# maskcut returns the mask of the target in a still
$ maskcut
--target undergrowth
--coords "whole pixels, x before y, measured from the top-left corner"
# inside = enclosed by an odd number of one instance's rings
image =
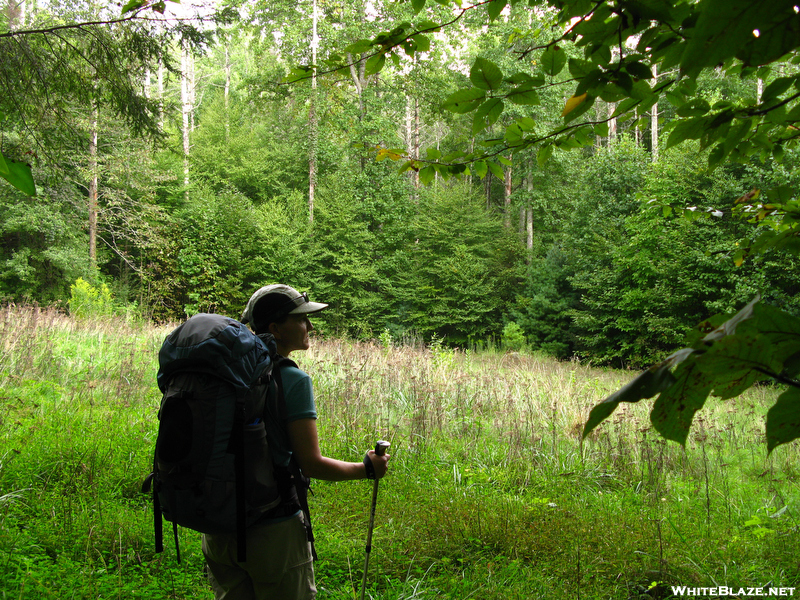
[[[662,440],[650,429],[646,406],[624,406],[583,443],[579,436],[590,407],[629,380],[633,374],[527,355],[315,340],[310,351],[296,357],[314,379],[323,452],[344,460],[359,460],[378,437],[391,440],[391,474],[380,483],[367,597],[394,600],[433,598],[665,598],[670,585],[792,587],[800,585],[798,529],[798,445],[787,445],[766,456],[763,417],[775,394],[768,385],[729,402],[711,402],[695,421],[686,449]],[[199,534],[181,529],[181,564],[168,535],[165,553],[154,553],[152,508],[140,485],[150,469],[160,397],[155,382],[157,348],[169,330],[114,319],[86,321],[39,309],[7,307],[0,314],[0,588],[3,598],[212,598],[204,576]],[[359,597],[371,488],[370,484],[315,482],[311,502],[320,559],[316,566],[319,598],[340,599]]]

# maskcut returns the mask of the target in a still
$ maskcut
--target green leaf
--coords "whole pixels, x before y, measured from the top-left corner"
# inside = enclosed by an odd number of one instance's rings
[[[540,105],[540,99],[538,93],[532,89],[521,89],[519,90],[514,90],[507,95],[508,100],[517,105]]]
[[[797,79],[794,77],[783,77],[775,80],[769,84],[763,92],[761,100],[762,104],[765,104],[777,98],[793,86]]]
[[[437,32],[441,30],[440,24],[430,20],[420,20],[422,21],[417,22],[416,27],[417,31],[430,31]]]
[[[365,52],[372,50],[373,46],[373,41],[366,39],[360,39],[355,42],[349,45],[345,48],[345,52],[356,55],[359,55]]]
[[[489,170],[494,176],[500,180],[504,180],[504,172],[502,167],[498,164],[494,162],[487,161],[487,165]]]
[[[423,185],[427,185],[431,183],[435,177],[436,172],[432,165],[428,165],[423,168],[419,171],[419,175],[420,181]]]
[[[524,132],[529,132],[534,131],[536,124],[534,119],[526,116],[521,118],[516,121],[520,128]]]
[[[506,128],[504,138],[506,142],[510,145],[518,145],[523,139],[523,133],[520,127],[515,123]]]
[[[743,36],[748,41],[736,51],[736,57],[746,65],[751,66],[765,65],[777,60],[786,54],[797,48],[797,32],[800,27],[800,15],[794,12],[795,3],[785,2],[772,2],[771,6],[759,6],[759,24],[750,24],[750,31],[758,29],[760,33],[759,37],[751,36]]]
[[[800,389],[792,387],[779,396],[778,401],[767,411],[766,424],[767,450],[769,454],[779,445],[788,443],[800,437]]]
[[[469,112],[478,108],[485,98],[485,92],[476,88],[466,88],[455,92],[446,99],[443,104],[443,108],[455,113],[462,114]]]
[[[419,13],[424,7],[426,2],[426,0],[411,0],[412,8],[415,14]]]
[[[554,148],[552,144],[542,145],[537,154],[537,162],[540,167],[544,166],[549,159],[553,155]]]
[[[680,364],[674,373],[675,381],[670,387],[662,392],[654,404],[650,417],[652,424],[662,437],[684,445],[695,413],[702,408],[711,390],[706,378],[698,368],[695,361],[687,361]]]
[[[609,126],[608,122],[604,122],[598,123],[594,126],[594,131],[597,136],[602,137],[608,137],[609,133]]]
[[[409,170],[414,169],[416,165],[415,161],[411,160],[407,160],[401,167],[398,172],[398,174],[400,174],[404,173]]]
[[[410,38],[415,41],[417,46],[416,48],[417,52],[426,52],[430,51],[430,38],[422,34],[416,34]]]
[[[583,78],[591,72],[595,70],[599,71],[590,61],[577,59],[573,58],[569,58],[568,63],[568,69],[570,73],[574,78],[579,79]]]
[[[643,399],[650,398],[672,386],[676,380],[670,370],[674,366],[684,360],[693,350],[689,349],[680,351],[672,355],[662,362],[645,371],[619,390],[608,397],[592,409],[583,430],[584,438],[604,420],[609,417],[621,402],[635,403]]]
[[[507,0],[493,0],[487,5],[487,10],[490,20],[493,21],[497,19],[507,4]]]
[[[545,74],[546,74],[552,77],[558,75],[563,69],[567,62],[567,54],[563,49],[556,45],[552,45],[545,50],[542,56],[542,63]]]
[[[589,91],[595,92],[603,89],[608,83],[605,74],[599,69],[593,69],[580,79],[573,95],[575,96],[579,96]]]
[[[488,167],[486,161],[476,161],[473,166],[475,173],[479,178],[483,179],[486,175],[488,171]]]
[[[466,152],[458,150],[450,152],[441,159],[445,162],[451,162],[464,157],[468,156]]]
[[[374,55],[367,60],[365,68],[365,75],[371,75],[377,73],[382,69],[385,63],[386,59],[385,54],[380,53],[375,55]]]
[[[681,117],[703,116],[711,110],[711,105],[704,99],[700,98],[696,98],[682,105],[676,110],[676,114]]]
[[[504,106],[502,99],[498,98],[491,98],[483,102],[476,111],[473,120],[473,134],[475,135],[487,127],[495,123],[503,112]]]
[[[26,164],[7,159],[0,154],[0,176],[7,181],[11,185],[29,196],[36,196],[36,189],[30,166]]]
[[[633,61],[634,62],[625,63],[625,70],[633,77],[642,80],[652,79],[652,72],[650,68],[641,62]]]
[[[440,150],[436,148],[427,148],[426,153],[428,160],[432,161],[437,160],[441,158],[442,154]]]
[[[713,169],[720,164],[724,159],[726,155],[724,146],[721,142],[711,150],[708,156],[708,164],[709,170]]]
[[[695,117],[695,118],[677,121],[670,134],[667,143],[667,149],[687,139],[699,139],[705,130],[706,122],[704,118]]]
[[[124,15],[129,12],[135,11],[140,9],[146,5],[149,0],[129,0],[122,8],[121,14]]]
[[[470,71],[470,80],[476,88],[487,90],[493,90],[498,88],[501,84],[503,80],[503,76],[502,72],[496,64],[489,60],[479,56],[475,61]]]

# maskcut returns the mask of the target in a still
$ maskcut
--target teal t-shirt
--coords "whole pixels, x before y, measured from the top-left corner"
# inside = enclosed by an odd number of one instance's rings
[[[301,419],[317,419],[317,414],[314,399],[313,386],[310,376],[299,368],[290,365],[286,365],[281,368],[281,373],[287,410],[286,423],[279,424],[277,419],[270,419],[267,424],[268,428],[267,434],[273,456],[273,461],[277,464],[284,466],[288,465],[291,454],[286,428],[287,423]]]

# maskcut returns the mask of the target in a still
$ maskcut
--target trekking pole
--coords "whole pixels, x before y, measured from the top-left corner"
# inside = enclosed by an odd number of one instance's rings
[[[377,477],[374,482],[373,488],[369,526],[365,552],[365,559],[362,582],[360,600],[364,600],[368,568],[371,550],[371,544],[374,525],[374,520],[376,508],[379,481]],[[375,454],[379,456],[383,456],[390,445],[390,443],[383,440],[376,442]]]

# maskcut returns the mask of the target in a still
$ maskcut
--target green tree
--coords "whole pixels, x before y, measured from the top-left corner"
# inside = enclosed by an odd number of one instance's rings
[[[486,209],[484,201],[468,185],[435,186],[421,194],[412,228],[413,235],[402,252],[397,253],[389,263],[396,274],[392,286],[396,312],[389,326],[398,329],[405,323],[411,324],[415,331],[426,338],[436,335],[447,339],[449,343],[462,344],[499,335],[504,325],[502,315],[505,306],[513,299],[518,279],[514,266],[520,249],[518,242],[503,226],[501,217]]]
[[[794,2],[785,0],[753,1],[702,0],[691,3],[669,0],[655,4],[552,0],[541,3],[553,17],[552,39],[547,43],[512,48],[521,58],[537,62],[534,72],[505,72],[494,62],[478,56],[471,65],[469,86],[452,94],[444,104],[457,113],[490,113],[518,98],[525,98],[553,84],[570,89],[559,125],[541,133],[525,116],[505,126],[504,136],[486,141],[480,149],[449,156],[430,164],[411,158],[403,168],[446,174],[462,174],[468,167],[500,171],[499,156],[537,146],[539,159],[545,161],[556,148],[567,149],[590,145],[596,135],[606,136],[614,120],[637,119],[663,98],[675,106],[676,119],[668,125],[667,149],[686,140],[699,140],[702,149],[708,149],[708,166],[713,168],[728,160],[748,162],[751,157],[779,160],[798,141],[800,114],[800,77],[796,68],[800,21]],[[726,399],[765,377],[778,378],[790,387],[770,412],[767,425],[768,449],[800,436],[800,383],[794,380],[800,370],[793,358],[800,349],[800,328],[790,315],[758,303],[751,303],[724,326],[715,318],[697,331],[716,330],[690,337],[691,345],[652,369],[594,410],[584,432],[596,427],[622,401],[636,401],[659,394],[651,419],[660,434],[683,443],[694,415],[711,393]],[[766,226],[734,256],[736,264],[755,252],[776,247],[798,248],[800,209],[794,188],[783,186],[742,194],[736,206]],[[399,50],[438,26],[422,18],[398,24],[370,40],[373,64],[379,67],[389,58],[400,57]],[[698,90],[701,77],[718,68],[723,77],[765,81],[764,93],[710,103]],[[495,0],[461,9],[459,19],[471,11],[485,10],[487,20],[497,20],[508,5],[513,10],[536,10],[540,3],[530,6],[508,0]],[[591,109],[597,100],[617,104],[611,116],[591,119]],[[425,0],[412,2],[417,14],[426,6]],[[571,77],[557,80],[566,68]],[[652,72],[668,74],[654,80]],[[567,47],[575,47],[581,54],[575,55]],[[772,70],[779,63],[787,68]]]

